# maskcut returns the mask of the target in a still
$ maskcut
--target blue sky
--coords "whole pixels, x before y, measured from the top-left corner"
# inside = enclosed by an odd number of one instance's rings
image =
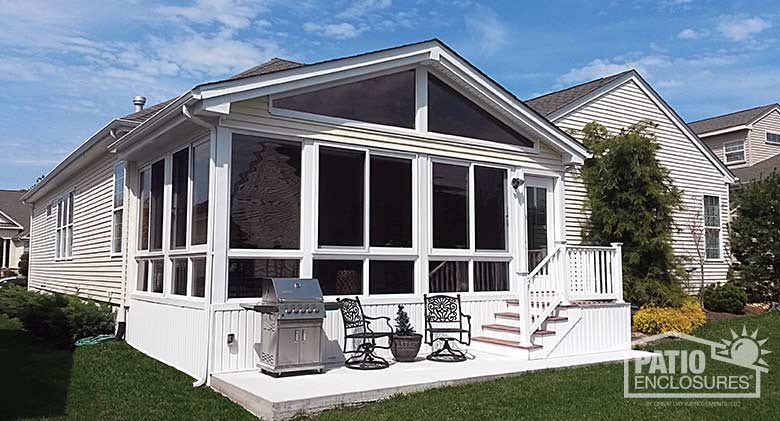
[[[717,1],[713,0],[488,2],[423,0],[297,1],[259,0],[190,0],[182,1],[128,0],[0,1],[0,133],[4,160],[0,166],[0,188],[25,188],[54,167],[65,156],[114,117],[131,113],[133,95],[147,95],[149,104],[174,96],[201,82],[219,79],[275,57],[312,62],[438,37],[522,99],[635,67],[685,119],[692,120],[780,100],[780,10],[774,1]]]

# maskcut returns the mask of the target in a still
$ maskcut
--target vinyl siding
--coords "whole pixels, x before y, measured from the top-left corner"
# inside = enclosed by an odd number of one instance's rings
[[[754,123],[748,137],[749,141],[749,147],[751,151],[749,165],[754,165],[758,163],[774,156],[780,153],[780,144],[772,144],[766,142],[766,132],[780,133],[780,112],[774,110]]]
[[[707,137],[702,139],[705,143],[721,161],[725,163],[724,143],[740,140],[745,141],[745,163],[731,163],[726,165],[733,169],[747,166],[751,159],[751,150],[749,142],[747,141],[748,135],[748,129]]]
[[[81,171],[78,177],[67,181],[54,193],[35,203],[32,220],[31,235],[29,287],[36,289],[73,294],[105,302],[120,303],[122,296],[123,263],[121,257],[110,257],[113,195],[113,173],[114,157],[106,153],[97,162]],[[74,204],[72,258],[65,260],[55,260],[56,201],[52,209],[51,215],[47,216],[47,206],[71,189],[74,189]]]
[[[695,244],[687,227],[696,211],[703,212],[702,195],[712,195],[720,197],[723,246],[722,259],[707,262],[705,266],[705,283],[726,281],[728,248],[727,224],[728,218],[728,188],[721,173],[702,153],[694,144],[633,80],[629,80],[620,86],[555,121],[560,127],[578,137],[582,136],[578,132],[587,124],[594,121],[598,122],[614,132],[642,120],[651,120],[659,125],[654,131],[660,146],[658,160],[669,169],[673,182],[683,193],[683,204],[685,209],[675,214],[675,223],[678,228],[673,235],[673,248],[678,257],[691,258],[697,254]],[[572,243],[581,243],[581,225],[587,216],[583,211],[585,188],[580,178],[570,172],[566,179],[567,186],[566,199],[567,239]],[[698,278],[698,272],[694,272],[691,283]],[[685,267],[699,266],[690,261]]]

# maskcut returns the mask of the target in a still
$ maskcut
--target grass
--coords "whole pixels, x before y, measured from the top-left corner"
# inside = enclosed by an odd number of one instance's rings
[[[0,419],[107,420],[169,420],[173,419],[228,420],[255,419],[250,413],[208,388],[192,388],[192,378],[136,351],[123,342],[113,341],[69,351],[56,350],[30,338],[17,321],[0,316]]]
[[[713,339],[730,338],[730,329],[741,330],[744,323],[750,331],[759,327],[759,338],[770,336],[765,348],[773,352],[765,357],[771,371],[762,378],[762,399],[727,401],[735,406],[692,406],[690,400],[640,400],[623,398],[623,364],[608,364],[570,369],[550,370],[484,383],[437,389],[410,395],[398,396],[362,407],[333,410],[317,415],[322,420],[492,419],[654,419],[675,420],[698,419],[748,420],[777,419],[780,406],[780,313],[725,320],[709,324],[697,332],[697,336]],[[110,342],[78,349],[73,352],[53,349],[31,339],[20,327],[17,321],[0,317],[0,419],[34,419],[79,420],[83,419],[124,420],[195,419],[199,420],[254,419],[248,412],[207,388],[192,389],[191,378],[134,350],[122,342]],[[669,341],[656,345],[656,349],[690,347],[686,341]],[[732,374],[733,366],[724,366],[719,374]],[[442,369],[458,369],[455,364]]]
[[[397,396],[384,401],[358,408],[346,408],[322,413],[318,418],[322,420],[369,420],[448,419],[471,420],[546,419],[588,419],[611,420],[641,419],[686,420],[693,419],[730,420],[741,419],[753,421],[768,419],[776,420],[780,410],[780,319],[780,314],[776,313],[737,318],[709,324],[700,329],[695,335],[713,340],[731,339],[730,328],[740,333],[744,324],[750,332],[759,327],[759,338],[770,337],[764,348],[773,352],[764,357],[771,370],[762,377],[762,395],[761,399],[705,400],[671,399],[667,400],[627,399],[623,398],[623,364],[608,364],[569,369],[549,370],[483,383],[437,389],[410,395]],[[671,340],[654,345],[654,349],[701,349],[686,341]],[[717,366],[718,374],[745,374],[743,369],[724,364]],[[735,406],[717,406],[722,404]]]

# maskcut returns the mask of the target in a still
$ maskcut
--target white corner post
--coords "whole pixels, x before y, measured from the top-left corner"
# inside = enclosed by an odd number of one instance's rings
[[[569,299],[570,295],[569,272],[567,245],[567,240],[555,240],[556,249],[560,248],[560,256],[558,260],[559,267],[557,272],[560,277],[560,281],[563,287],[561,291],[563,298],[563,303],[567,305],[571,303]]]
[[[521,345],[531,345],[531,333],[530,331],[532,323],[531,319],[530,302],[530,296],[528,272],[522,271],[517,273],[519,286],[518,291],[519,295],[519,318],[521,326],[521,330],[520,334],[521,338]]]
[[[613,289],[617,302],[624,303],[623,288],[622,251],[622,243],[611,243],[611,245],[614,249],[614,254],[613,258],[612,271]]]

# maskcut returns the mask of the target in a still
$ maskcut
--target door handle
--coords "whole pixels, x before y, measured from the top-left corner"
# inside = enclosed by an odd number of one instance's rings
[[[294,332],[294,341],[296,344],[299,340],[299,332],[300,331],[296,330]]]
[[[301,333],[302,331],[302,341],[306,342],[306,330],[302,330]]]

